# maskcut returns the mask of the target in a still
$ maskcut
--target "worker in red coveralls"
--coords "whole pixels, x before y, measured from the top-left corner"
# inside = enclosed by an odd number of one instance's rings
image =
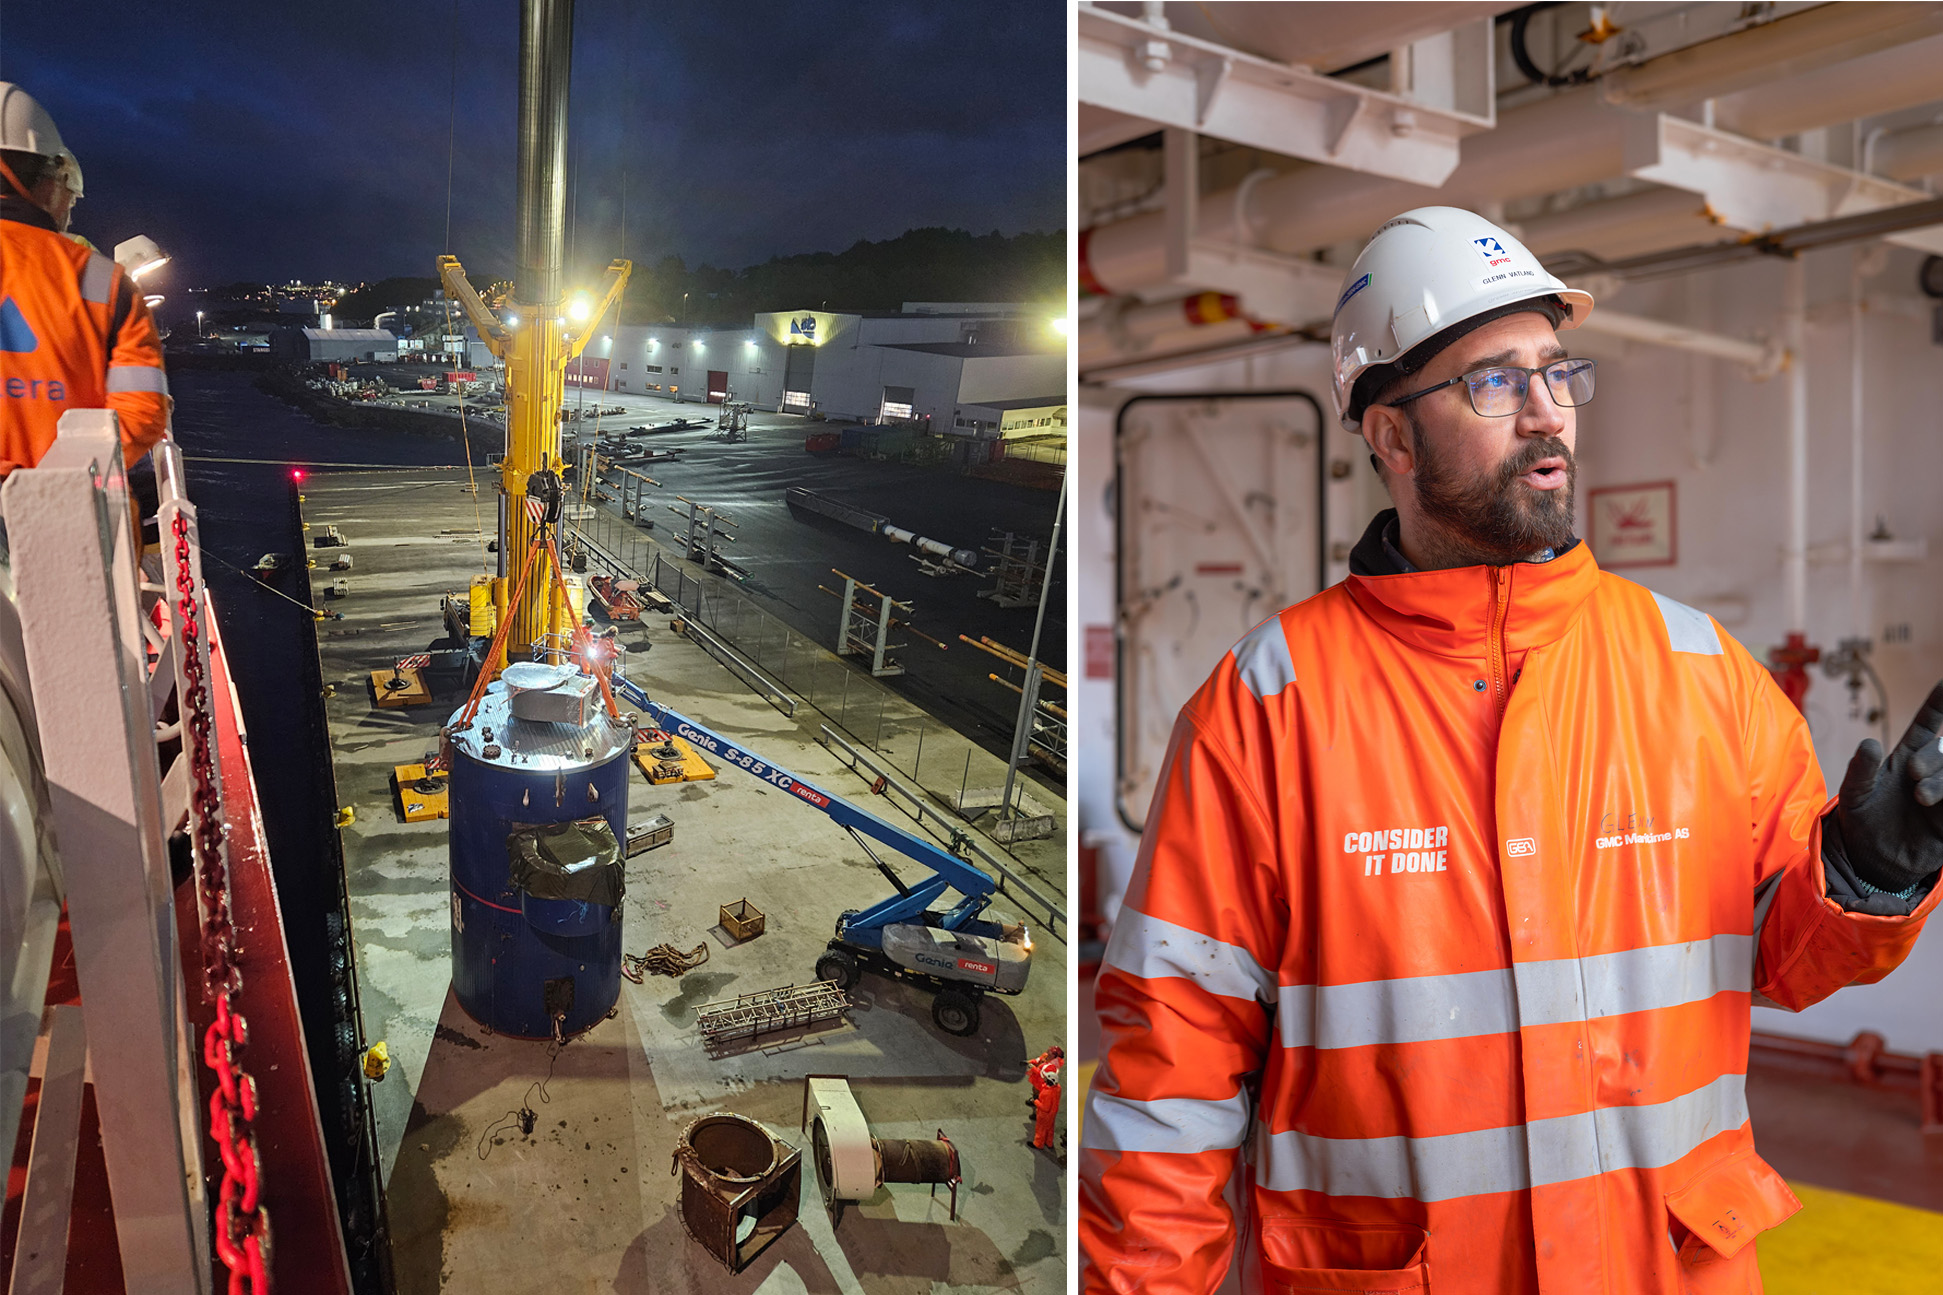
[[[1036,1115],[1032,1145],[1035,1149],[1052,1147],[1054,1128],[1062,1097],[1064,1059],[1062,1047],[1055,1045],[1034,1061],[1028,1072],[1036,1094],[1034,1104]]]

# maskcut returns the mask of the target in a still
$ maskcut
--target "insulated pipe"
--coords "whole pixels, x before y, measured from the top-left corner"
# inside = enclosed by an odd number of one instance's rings
[[[1769,82],[1776,77],[1808,73],[1943,32],[1943,3],[1849,3],[1821,5],[1762,24],[1679,49],[1603,77],[1600,84],[1608,101],[1640,111],[1674,109]]]
[[[1608,308],[1600,308],[1591,312],[1580,326],[1581,332],[1614,336],[1627,340],[1674,348],[1729,361],[1746,366],[1757,379],[1771,376],[1781,365],[1782,357],[1777,348],[1650,318],[1616,312]]]
[[[1786,38],[1785,67],[1803,72],[1857,54],[1856,42],[1882,41],[1886,11],[1899,11],[1901,24],[1887,39],[1904,39],[1926,23],[1937,24],[1942,5],[1825,5],[1664,56],[1582,87],[1502,113],[1496,129],[1464,138],[1459,165],[1438,190],[1322,165],[1306,166],[1255,185],[1244,206],[1238,189],[1202,196],[1198,233],[1214,241],[1233,241],[1296,254],[1346,239],[1364,239],[1383,220],[1413,206],[1437,204],[1473,207],[1569,189],[1625,174],[1626,127],[1639,116],[1608,102],[1611,95],[1639,104],[1677,85],[1685,103],[1746,83],[1750,65],[1772,76],[1772,63],[1755,63],[1756,53],[1772,61]],[[1166,280],[1164,213],[1148,213],[1081,231],[1079,276],[1082,287],[1112,294],[1131,294]],[[1844,119],[1823,109],[1814,125]],[[1654,72],[1666,60],[1678,60],[1674,70]]]
[[[1788,530],[1784,559],[1784,581],[1786,625],[1788,633],[1806,636],[1806,604],[1808,501],[1808,419],[1805,347],[1806,287],[1805,264],[1799,256],[1789,262],[1785,271],[1784,311],[1789,350],[1785,361],[1788,373],[1787,408],[1789,439],[1788,487],[1789,491]]]
[[[1625,129],[1632,116],[1603,102],[1592,85],[1505,112],[1496,129],[1464,138],[1460,163],[1439,190],[1378,176],[1323,166],[1309,166],[1254,184],[1244,211],[1234,189],[1201,198],[1198,234],[1213,241],[1238,241],[1294,254],[1345,239],[1364,239],[1382,221],[1410,207],[1431,204],[1470,206],[1590,184],[1624,172]],[[1164,213],[1149,213],[1081,232],[1079,281],[1111,294],[1130,294],[1166,280]]]
[[[1698,243],[1717,234],[1721,219],[1700,195],[1678,188],[1653,187],[1620,197],[1589,202],[1562,212],[1527,218],[1519,222],[1519,237],[1529,250],[1541,257],[1564,251],[1588,251],[1609,260]]]
[[[568,110],[573,14],[573,0],[525,0],[521,12],[519,105],[517,156],[517,300],[528,307],[553,307],[560,301],[564,241]]]
[[[1867,609],[1865,604],[1863,463],[1864,459],[1864,322],[1866,315],[1864,292],[1865,262],[1872,256],[1872,249],[1859,247],[1852,251],[1850,318],[1850,488],[1849,567],[1851,635],[1860,638],[1868,637]]]
[[[1939,98],[1937,68],[1943,65],[1943,36],[1932,36],[1807,73],[1759,85],[1714,99],[1714,125],[1755,139],[1774,140],[1834,122],[1854,120],[1907,108]]]
[[[1943,123],[1933,123],[1883,133],[1874,137],[1867,146],[1866,154],[1869,168],[1876,174],[1899,180],[1911,180],[1943,172]]]

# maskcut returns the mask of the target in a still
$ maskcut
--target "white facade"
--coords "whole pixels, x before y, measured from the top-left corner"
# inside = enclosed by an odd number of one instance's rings
[[[940,431],[952,431],[961,405],[1036,397],[1065,390],[1065,350],[1042,348],[1060,340],[1050,333],[1025,344],[1016,339],[1033,330],[1033,320],[987,314],[849,314],[798,310],[757,315],[748,329],[724,329],[659,325],[618,327],[591,340],[585,355],[609,361],[609,389],[658,396],[683,403],[745,401],[768,411],[819,412],[831,420],[928,419]]]

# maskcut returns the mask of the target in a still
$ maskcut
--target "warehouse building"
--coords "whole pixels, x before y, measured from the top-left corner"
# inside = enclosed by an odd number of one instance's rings
[[[398,359],[398,341],[392,333],[382,329],[315,328],[279,328],[270,335],[270,347],[273,357],[283,362],[302,363],[362,361],[392,362]]]
[[[1064,347],[1046,309],[1022,304],[907,303],[898,312],[840,313],[815,310],[758,313],[749,328],[727,329],[668,325],[622,326],[591,341],[581,369],[569,371],[570,384],[661,396],[682,402],[746,401],[760,409],[862,421],[901,420],[924,422],[945,433],[971,435],[974,420],[996,439],[1010,409],[1013,423],[1046,429],[1055,407],[1063,420]]]

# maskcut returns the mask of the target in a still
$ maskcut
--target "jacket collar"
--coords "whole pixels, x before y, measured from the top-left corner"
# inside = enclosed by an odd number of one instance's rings
[[[1474,657],[1487,653],[1502,581],[1505,602],[1504,639],[1506,652],[1515,654],[1556,641],[1573,626],[1598,583],[1599,569],[1586,544],[1575,540],[1546,563],[1520,562],[1501,568],[1478,566],[1430,571],[1411,571],[1386,535],[1397,514],[1387,509],[1375,517],[1352,553],[1352,572],[1345,585],[1359,607],[1389,633],[1423,650],[1449,656]]]
[[[52,219],[45,211],[10,192],[6,192],[4,180],[0,180],[0,219],[29,225],[53,232],[58,232]]]

